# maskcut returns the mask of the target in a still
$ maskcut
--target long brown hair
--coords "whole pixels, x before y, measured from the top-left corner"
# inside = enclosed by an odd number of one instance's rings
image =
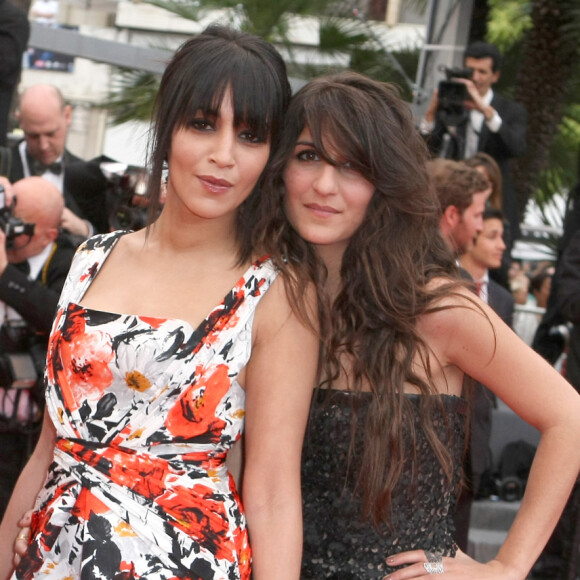
[[[347,162],[376,187],[363,222],[351,239],[343,256],[340,292],[322,319],[325,374],[329,388],[342,370],[342,360],[352,361],[349,389],[354,391],[371,390],[372,401],[365,427],[365,443],[359,482],[362,491],[364,515],[376,522],[388,521],[393,492],[407,458],[402,433],[407,427],[414,442],[412,405],[405,395],[405,384],[412,384],[421,394],[436,394],[429,366],[432,356],[417,330],[417,321],[421,315],[439,308],[437,300],[459,284],[455,262],[440,233],[438,221],[438,203],[425,168],[429,153],[415,130],[409,108],[392,85],[373,81],[352,71],[314,79],[294,96],[287,113],[281,148],[273,158],[266,179],[268,202],[277,205],[282,213],[285,195],[283,173],[301,131],[308,126],[315,146],[322,156],[333,161],[328,149],[340,152],[341,162]],[[320,301],[324,307],[326,299],[322,286],[324,270],[311,246],[297,238],[296,232],[285,230],[281,216],[263,235],[275,237],[286,248],[288,259],[312,273],[321,286]],[[440,441],[435,432],[430,409],[441,404],[439,397],[421,397],[420,410],[424,430],[447,476],[451,479],[454,467],[445,441]],[[414,364],[418,359],[423,361],[427,381],[415,372]],[[428,283],[435,278],[446,278],[449,282],[435,288]]]

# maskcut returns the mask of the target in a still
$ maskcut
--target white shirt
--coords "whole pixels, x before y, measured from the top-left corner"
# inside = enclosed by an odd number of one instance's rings
[[[478,110],[471,110],[469,116],[469,121],[466,130],[466,138],[464,154],[464,158],[471,157],[477,153],[478,149],[479,137],[485,118],[482,112]],[[502,125],[502,120],[498,113],[494,109],[494,114],[490,120],[486,122],[487,126],[491,132],[496,133],[499,131]],[[422,134],[429,134],[433,129],[435,125],[434,121],[430,122],[423,118],[420,122],[419,129]],[[491,87],[482,98],[485,105],[490,105],[494,95]]]
[[[40,176],[55,185],[61,193],[63,192],[64,178],[64,170],[58,175],[50,171],[46,171]],[[31,177],[31,172],[26,155],[27,147],[26,141],[22,141],[19,145],[19,151],[23,167],[24,177]],[[55,161],[62,162],[62,155]]]
[[[468,158],[474,156],[478,150],[479,137],[485,120],[484,114],[480,111],[474,109],[469,112],[469,121],[466,128],[466,133],[464,158]],[[486,124],[490,131],[496,133],[501,128],[502,120],[496,110],[494,114]],[[493,98],[493,92],[491,87],[482,98],[484,104],[489,106]]]
[[[489,303],[489,295],[488,291],[489,279],[489,275],[487,271],[481,279],[475,281],[476,286],[480,287],[479,291],[479,295],[480,299],[486,303]]]

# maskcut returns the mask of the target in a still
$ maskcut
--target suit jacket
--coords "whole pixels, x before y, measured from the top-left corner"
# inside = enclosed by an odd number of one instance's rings
[[[82,160],[66,149],[63,155],[64,176],[63,185],[63,194],[65,206],[82,219],[88,220],[93,226],[95,233],[105,233],[110,231],[109,224],[107,202],[107,195],[108,181],[102,173],[97,163]],[[7,177],[13,183],[25,177],[23,165],[19,150],[19,143],[10,148],[12,154],[11,167]]]
[[[47,336],[50,332],[53,321],[57,308],[58,300],[72,261],[76,248],[67,236],[60,236],[55,243],[54,250],[36,280],[31,280],[26,274],[9,263],[0,278],[0,300],[16,310],[22,317],[26,321],[38,331]]]
[[[506,289],[496,282],[490,279],[488,285],[488,304],[500,317],[508,326],[513,327],[513,318],[515,306],[515,301],[512,294]]]
[[[474,388],[472,421],[471,428],[471,467],[473,474],[481,476],[487,468],[491,467],[489,459],[489,441],[491,436],[492,422],[492,409],[495,405],[495,395],[481,383],[476,383]],[[494,281],[490,279],[488,283],[488,304],[500,317],[507,324],[511,327],[513,322],[514,307],[515,301],[510,292]]]
[[[562,316],[564,320],[572,323],[572,329],[569,336],[565,376],[576,389],[580,392],[580,230],[570,240],[561,257],[561,262],[558,267],[558,277],[552,291],[555,296],[555,308]]]
[[[521,156],[525,153],[526,147],[527,112],[523,106],[510,99],[494,92],[491,105],[497,112],[503,121],[500,130],[496,133],[491,132],[484,121],[478,143],[478,151],[487,153],[498,163],[502,174],[502,184],[503,212],[510,224],[511,241],[515,241],[520,235],[519,225],[520,221],[518,202],[509,161],[512,158]],[[462,123],[458,125],[447,156],[454,159],[463,159],[464,152],[467,118]],[[439,116],[429,140],[429,148],[436,154],[440,153],[443,142],[443,137],[447,131]]]

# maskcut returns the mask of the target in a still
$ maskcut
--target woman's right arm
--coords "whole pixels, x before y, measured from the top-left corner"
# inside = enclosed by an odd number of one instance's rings
[[[33,507],[39,491],[45,480],[48,468],[52,461],[55,441],[55,430],[49,415],[45,412],[44,420],[39,440],[34,451],[21,474],[14,489],[9,503],[0,526],[0,580],[7,580],[11,576],[13,568],[13,544],[20,530],[18,523],[24,514]]]

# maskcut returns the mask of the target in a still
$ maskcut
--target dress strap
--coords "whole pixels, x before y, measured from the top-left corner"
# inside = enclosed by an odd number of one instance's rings
[[[120,238],[129,232],[126,230],[118,230],[107,234],[98,234],[88,239],[80,245],[76,252],[72,263],[59,300],[59,309],[71,302],[75,303],[79,303],[92,281],[96,276],[108,256]]]

